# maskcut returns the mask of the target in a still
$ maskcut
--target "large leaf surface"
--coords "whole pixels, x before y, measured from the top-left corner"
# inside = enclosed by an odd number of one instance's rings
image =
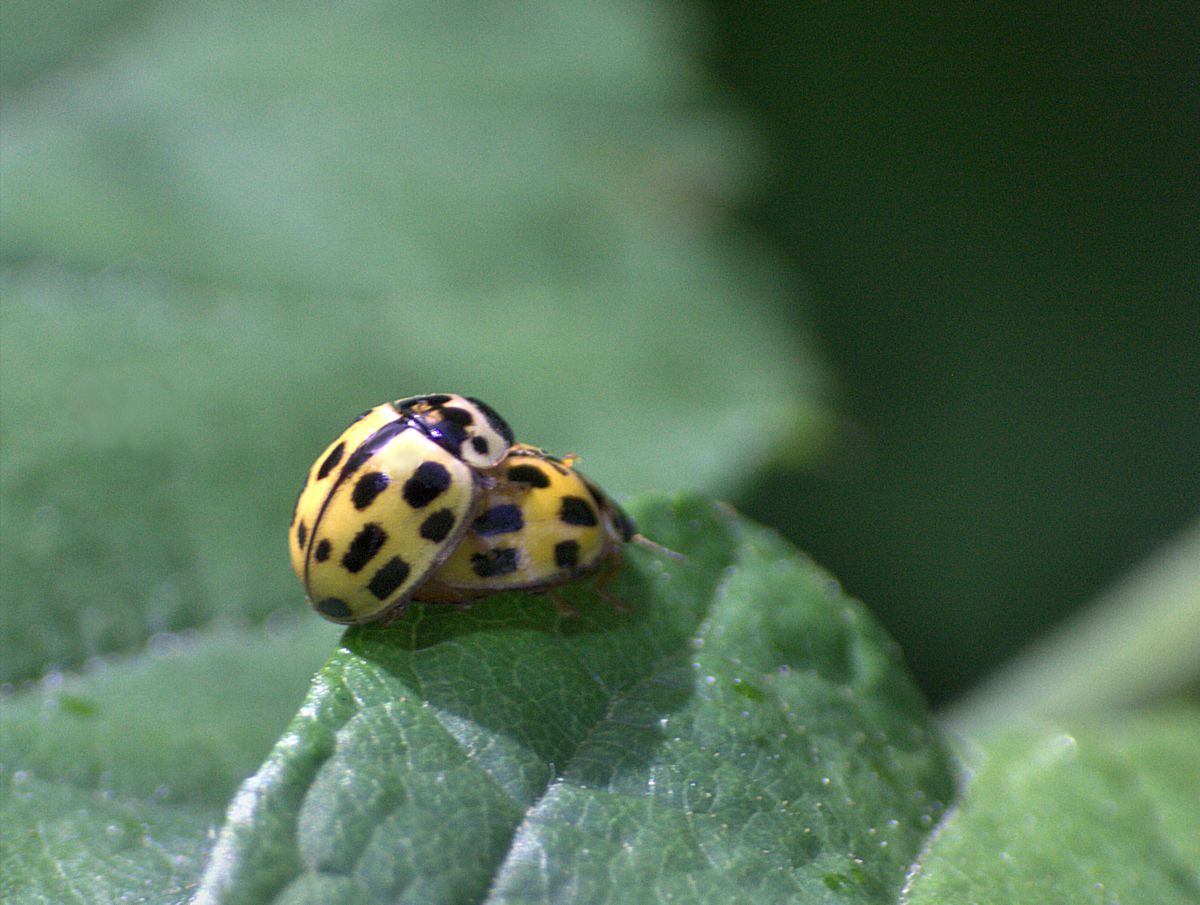
[[[299,714],[258,773],[237,794],[205,877],[202,902],[732,902],[884,902],[894,900],[917,851],[953,790],[950,763],[890,642],[831,579],[771,534],[738,522],[730,513],[687,497],[642,511],[644,528],[657,539],[687,552],[687,563],[665,563],[645,551],[633,550],[613,593],[630,602],[629,612],[615,611],[584,586],[569,589],[580,617],[564,621],[547,601],[513,595],[493,598],[464,613],[421,607],[395,627],[355,629],[318,676]]]

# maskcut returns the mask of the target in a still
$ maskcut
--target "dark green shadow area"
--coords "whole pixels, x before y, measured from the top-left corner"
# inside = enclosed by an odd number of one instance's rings
[[[845,441],[820,464],[780,462],[736,497],[745,513],[786,533],[867,602],[902,645],[920,683],[936,707],[958,695],[1099,593],[1198,516],[1200,433],[1200,307],[1197,303],[1200,204],[1195,161],[1200,132],[1197,103],[1196,4],[1156,4],[1133,12],[1094,6],[1026,4],[767,4],[714,0],[713,63],[764,135],[769,176],[746,211],[746,231],[764,238],[813,294],[792,304],[791,317],[815,329],[837,375]]]

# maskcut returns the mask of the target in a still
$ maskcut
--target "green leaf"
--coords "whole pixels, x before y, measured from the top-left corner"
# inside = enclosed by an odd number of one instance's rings
[[[439,6],[364,0],[247,4],[219,0],[209,4],[163,3],[147,25],[100,40],[68,78],[37,79],[6,99],[0,146],[5,200],[0,246],[7,260],[57,261],[82,270],[132,263],[221,301],[215,287],[238,288],[216,311],[218,345],[233,367],[209,376],[218,385],[207,406],[219,409],[224,382],[250,381],[287,399],[308,428],[329,410],[313,448],[367,405],[410,393],[444,389],[481,394],[512,418],[520,436],[538,444],[595,457],[598,480],[627,492],[660,489],[684,467],[693,480],[712,489],[744,474],[732,459],[766,456],[815,408],[813,355],[774,304],[796,298],[725,222],[725,201],[741,189],[752,142],[743,124],[704,97],[705,79],[687,17],[675,18],[653,4],[620,7],[581,2]],[[638,461],[637,437],[652,438],[663,458]],[[183,367],[206,359],[189,349]],[[653,387],[653,404],[632,404]],[[238,298],[266,290],[267,300]]]
[[[716,109],[685,103],[705,86],[688,21],[651,4],[624,8],[580,2],[460,4],[451,12],[438,5],[351,0],[334,7],[309,1],[247,4],[218,0],[205,4],[159,3],[148,27],[130,28],[98,42],[68,79],[42,79],[11,96],[4,135],[6,251],[47,251],[58,259],[103,263],[136,257],[177,273],[201,274],[239,285],[281,284],[323,288],[343,299],[362,290],[451,281],[461,288],[570,283],[604,271],[655,265],[707,208],[706,197],[738,186],[747,137],[738,124]],[[76,20],[94,16],[80,3]]]
[[[124,798],[43,781],[21,772],[0,771],[0,899],[23,905],[59,905],[70,902],[102,903],[107,902],[184,903],[211,844],[205,843],[213,816],[201,809]]]
[[[1200,902],[1200,810],[1196,806],[1197,779],[1200,775],[1200,709],[1191,708],[1150,715],[1096,718],[1076,729],[1010,730],[983,741],[969,753],[970,778],[961,801],[949,815],[921,860],[904,898],[905,905],[939,905],[968,902],[984,905],[1010,905],[1015,902],[1093,903],[1146,902],[1168,905]]]
[[[0,762],[10,769],[24,769],[43,778],[122,795],[174,802],[204,802],[219,809],[277,736],[311,676],[337,637],[336,627],[306,619],[299,625],[238,631],[213,631],[156,637],[144,656],[94,664],[80,676],[53,675],[5,696],[0,714],[4,730],[0,738]],[[274,713],[274,724],[263,716]]]
[[[79,676],[54,675],[6,694],[0,705],[0,900],[22,903],[107,902],[181,902],[195,886],[229,796],[269,749],[335,637],[330,627],[306,620],[303,625],[271,625],[269,629],[158,637],[144,656],[94,665]]]
[[[468,611],[418,606],[392,628],[354,628],[316,679],[297,717],[262,766],[235,797],[203,881],[199,902],[730,902],[882,902],[894,899],[919,848],[953,791],[952,766],[891,642],[833,580],[777,538],[700,499],[685,498],[636,509],[644,532],[689,556],[680,564],[634,548],[611,592],[630,608],[618,613],[584,584],[564,591],[581,616],[566,620],[544,599],[517,595],[492,597]]]
[[[356,0],[350,2],[90,4],[63,2],[63,21],[20,3],[10,12],[29,57],[13,62],[23,75],[0,99],[0,253],[0,405],[7,425],[0,465],[0,561],[7,601],[0,611],[0,681],[20,681],[106,653],[136,650],[152,635],[224,619],[256,621],[299,600],[281,551],[291,503],[311,459],[360,411],[389,398],[442,390],[480,395],[506,415],[523,441],[583,457],[586,472],[614,495],[687,486],[727,496],[784,442],[819,436],[818,370],[806,337],[791,327],[796,294],[728,221],[728,201],[741,193],[753,145],[743,125],[709,97],[689,18],[650,4],[555,3],[435,5]]]
[[[0,56],[0,92],[9,93],[26,81],[55,66],[64,64],[74,55],[86,50],[98,34],[137,18],[137,0],[6,0],[0,10],[0,24],[4,37],[4,52]]]

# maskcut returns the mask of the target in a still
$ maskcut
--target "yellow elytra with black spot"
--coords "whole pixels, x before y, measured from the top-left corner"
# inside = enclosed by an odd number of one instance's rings
[[[545,591],[608,567],[614,571],[619,567],[622,547],[631,540],[643,541],[628,516],[568,460],[558,459],[534,447],[517,443],[501,463],[483,473],[491,479],[482,491],[476,516],[452,553],[413,594],[413,600],[461,603],[502,591]]]
[[[385,618],[402,610],[416,588],[453,552],[473,520],[484,481],[481,469],[498,465],[507,453],[513,437],[506,423],[486,404],[468,397],[440,394],[382,404],[361,415],[315,461],[297,499],[289,533],[290,560],[315,610],[329,620],[349,625]]]

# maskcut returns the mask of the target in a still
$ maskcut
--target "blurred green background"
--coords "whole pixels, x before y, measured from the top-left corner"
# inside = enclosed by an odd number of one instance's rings
[[[741,498],[747,512],[784,530],[881,614],[936,702],[953,695],[1095,595],[1200,513],[1200,19],[1197,5],[921,5],[850,4],[715,4],[715,62],[770,141],[770,175],[747,212],[750,224],[815,291],[812,324],[839,380],[837,405],[849,428],[815,471],[779,465]],[[788,499],[777,493],[783,483],[798,490]]]
[[[299,478],[315,453],[357,412],[383,399],[442,389],[479,394],[508,416],[522,439],[583,456],[584,468],[618,495],[691,486],[724,498],[795,539],[883,618],[935,703],[948,700],[1094,595],[1197,515],[1200,493],[1200,317],[1195,147],[1200,146],[1195,11],[1185,4],[1138,12],[1008,11],[711,3],[392,4],[8,1],[3,8],[0,220],[3,267],[0,378],[4,681],[21,681],[107,653],[136,652],[156,634],[298,612],[301,596],[286,566],[282,532]]]

